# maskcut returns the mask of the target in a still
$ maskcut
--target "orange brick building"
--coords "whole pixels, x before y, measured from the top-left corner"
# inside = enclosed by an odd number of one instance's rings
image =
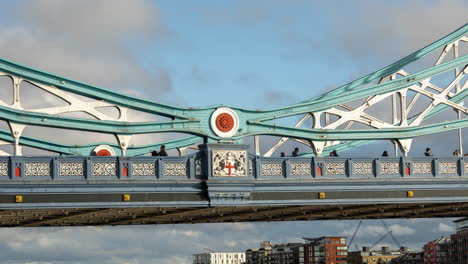
[[[302,246],[296,247],[293,254],[295,263],[300,264],[347,264],[347,246],[345,237],[320,237],[318,238],[304,238],[305,242]]]
[[[367,247],[363,247],[362,251],[350,252],[348,254],[348,264],[382,264],[391,263],[392,259],[398,258],[400,256],[404,253],[408,253],[404,247],[399,250],[391,250],[387,247],[383,247],[379,250],[371,250]]]

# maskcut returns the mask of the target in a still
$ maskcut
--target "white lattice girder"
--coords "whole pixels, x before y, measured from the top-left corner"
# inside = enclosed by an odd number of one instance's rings
[[[458,103],[454,103],[449,99],[468,88],[468,79],[460,86],[460,81],[465,77],[468,72],[468,65],[461,71],[457,68],[454,72],[454,77],[446,87],[441,88],[431,82],[430,78],[420,81],[419,85],[414,85],[398,91],[372,96],[368,98],[362,104],[355,108],[342,103],[338,106],[344,110],[334,107],[324,110],[319,113],[309,113],[302,118],[294,127],[300,127],[309,116],[314,116],[313,128],[336,129],[342,124],[349,123],[344,129],[349,129],[355,123],[360,123],[376,129],[397,127],[414,126],[418,126],[437,105],[444,104],[462,113],[468,114],[468,108],[464,106],[464,102]],[[391,96],[393,101],[393,123],[385,122],[377,117],[365,112],[370,107],[380,103]],[[459,57],[459,43],[462,42],[468,43],[468,37],[464,36],[459,39],[445,46],[434,64],[438,65],[444,60],[451,50],[453,50],[453,59]],[[421,95],[431,99],[432,103],[419,113],[411,117],[411,123],[408,119],[408,115],[413,109]],[[311,147],[316,154],[321,155],[324,146],[326,147],[340,144],[342,142],[337,141],[321,143],[316,141],[311,142],[295,140]],[[382,78],[377,83],[382,83],[394,80],[401,76],[405,77],[409,75],[405,70],[401,69],[390,75]],[[403,153],[407,153],[411,146],[412,139],[398,140],[396,140]],[[269,151],[265,152],[265,156],[270,156],[289,139],[283,136]],[[327,117],[325,126],[322,127],[319,120],[322,114],[326,115],[331,114],[339,118],[333,122],[328,123],[329,119]],[[408,98],[407,91],[409,90],[416,93],[412,98]],[[400,109],[396,108],[396,99],[398,95],[400,98]],[[452,91],[454,87],[458,87],[455,92]],[[400,116],[396,116],[399,110]]]
[[[430,78],[425,79],[416,84],[397,91],[372,95],[356,106],[351,106],[353,102],[341,103],[327,109],[322,109],[318,112],[308,112],[293,126],[298,128],[304,125],[309,118],[313,118],[312,127],[316,129],[333,130],[341,129],[345,130],[351,129],[358,123],[375,129],[398,128],[409,126],[419,126],[437,106],[443,104],[457,111],[458,117],[462,114],[467,114],[468,110],[463,102],[458,103],[450,100],[468,88],[468,80],[461,84],[462,79],[466,78],[468,70],[467,66],[453,69],[454,77],[446,87],[440,87],[432,83]],[[10,105],[0,100],[0,106],[9,107],[17,110],[54,115],[61,115],[69,113],[82,112],[97,120],[127,122],[127,114],[129,105],[119,105],[96,99],[89,93],[87,97],[91,101],[84,101],[77,95],[60,89],[62,81],[46,85],[41,82],[22,79],[28,75],[14,75],[8,74],[9,70],[4,67],[4,72],[0,72],[0,76],[7,76],[12,79],[13,97],[13,103]],[[21,84],[26,82],[36,87],[63,100],[68,105],[29,109],[23,109],[20,93]],[[444,46],[434,65],[437,65],[452,58],[458,58],[460,45],[468,43],[468,37],[457,35],[457,39]],[[312,141],[296,137],[296,141],[311,147],[317,155],[321,155],[325,147],[340,145],[341,141]],[[25,125],[9,122],[11,135],[14,140],[15,154],[21,154],[21,147],[19,143]],[[401,77],[410,76],[405,70],[399,69],[380,79],[378,83],[397,80]],[[124,135],[114,134],[119,147],[124,155],[130,143],[131,135]],[[415,109],[421,96],[430,99],[431,103],[421,111],[409,116]],[[404,153],[408,152],[411,146],[411,139],[389,139],[393,142],[397,142]],[[378,116],[376,112],[372,111],[373,107],[379,107],[392,115],[392,121],[384,121],[384,118]],[[106,108],[113,107],[119,111],[118,117],[114,118],[100,111],[99,108]],[[283,136],[264,156],[269,156],[289,139]],[[363,84],[361,89],[366,89],[366,85],[372,85],[372,83]],[[256,150],[258,150],[259,141],[255,140]],[[338,117],[331,121],[330,116]],[[389,98],[392,104],[386,103]],[[36,81],[41,79],[30,78]],[[325,122],[321,123],[322,117]],[[398,108],[398,98],[400,103]]]
[[[100,100],[84,101],[75,96],[60,89],[52,85],[46,85],[36,82],[28,80],[2,72],[0,72],[0,76],[7,76],[12,79],[13,89],[13,103],[9,105],[0,99],[0,106],[10,107],[15,109],[26,110],[32,112],[43,113],[53,115],[57,115],[80,112],[86,113],[99,120],[127,121],[127,114],[128,108],[106,102]],[[59,98],[69,105],[64,106],[48,107],[44,108],[26,109],[21,105],[20,89],[23,82],[26,82],[46,92]],[[22,132],[26,127],[25,125],[21,125],[8,122],[14,141],[14,155],[21,155],[22,151],[19,142]],[[115,135],[121,149],[124,154],[129,144],[131,136]],[[119,112],[118,118],[114,118],[97,110],[97,108],[102,108],[104,107],[115,107]]]

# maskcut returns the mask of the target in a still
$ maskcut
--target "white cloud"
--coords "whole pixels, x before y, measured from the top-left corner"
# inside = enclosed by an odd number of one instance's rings
[[[255,229],[255,224],[251,223],[230,223],[232,224],[228,224],[228,228],[230,228],[234,230],[244,231],[245,230],[250,230]]]
[[[440,232],[444,232],[451,233],[455,232],[455,228],[452,226],[448,225],[444,223],[439,223],[438,230]]]
[[[160,10],[151,0],[140,0],[129,2],[122,0],[113,1],[111,6],[108,1],[77,1],[40,0],[38,1],[24,1],[17,9],[17,23],[7,26],[0,27],[0,56],[15,61],[41,69],[111,89],[130,90],[139,90],[145,94],[154,97],[161,92],[167,92],[171,87],[170,75],[166,70],[159,67],[148,69],[142,67],[129,48],[126,41],[130,39],[150,41],[165,36],[168,31],[163,22]]]
[[[120,38],[122,33],[133,33],[161,32],[166,30],[161,19],[161,14],[159,9],[153,2],[144,0],[138,0],[134,1],[130,4],[124,0],[114,0],[110,3],[104,0],[85,0],[77,2],[54,0],[36,0],[24,2],[20,7],[20,13],[24,15],[24,19],[44,30],[55,34],[59,34],[72,32],[76,36],[91,36],[95,38]]]
[[[384,226],[382,225],[367,225],[363,224],[358,231],[357,236],[360,237],[382,237],[382,236],[387,234],[388,232]],[[403,236],[414,235],[416,232],[413,228],[399,224],[394,224],[389,226],[389,228],[394,236]],[[351,230],[346,230],[345,233],[346,235],[351,236],[354,232],[355,228]]]
[[[188,237],[197,238],[199,237],[201,233],[197,231],[189,230],[181,232],[182,234],[183,235]]]
[[[418,0],[409,2],[391,3],[384,1],[376,1],[363,0],[353,3],[353,9],[338,16],[334,16],[332,24],[336,30],[330,32],[335,41],[330,42],[356,60],[368,59],[372,57],[389,57],[393,59],[399,59],[395,56],[413,51],[430,43],[462,26],[467,22],[466,17],[468,10],[468,2],[461,0],[431,1]],[[329,12],[335,12],[334,9],[339,3],[329,5]]]
[[[393,235],[396,236],[408,236],[413,235],[416,233],[415,229],[412,228],[408,226],[404,226],[399,224],[396,224],[389,226],[390,230],[391,230]]]
[[[362,227],[361,227],[358,232],[357,235],[359,237],[379,237],[387,233],[386,229],[383,226],[379,225],[366,225]]]
[[[237,246],[238,244],[238,242],[234,240],[225,240],[224,243],[225,246],[229,248],[232,248]]]
[[[141,97],[155,99],[171,90],[172,82],[170,73],[155,62],[150,68],[141,65],[127,41],[141,41],[147,44],[152,44],[159,39],[168,36],[169,32],[163,21],[163,16],[158,6],[151,0],[138,0],[130,2],[123,0],[110,1],[100,0],[69,1],[49,0],[27,0],[18,3],[14,9],[15,18],[11,23],[0,25],[0,57],[84,82]],[[77,138],[84,142],[74,142],[86,144],[100,142],[117,143],[113,136],[98,134],[90,135],[83,132],[63,130],[64,134],[58,133],[44,133],[44,129],[29,126],[23,134],[68,144],[70,138]],[[20,94],[24,103],[28,98],[35,98],[35,88]],[[25,154],[37,154],[42,153],[25,147]],[[46,98],[41,103],[52,97],[41,94],[41,98]],[[26,91],[24,82],[19,89]],[[136,140],[130,144],[139,144],[141,141]],[[5,100],[3,94],[0,99]]]

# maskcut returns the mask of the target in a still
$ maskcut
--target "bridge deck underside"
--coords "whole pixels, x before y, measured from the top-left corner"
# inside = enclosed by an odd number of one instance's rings
[[[136,208],[101,208],[97,209],[81,208],[57,209],[17,209],[0,211],[0,227],[43,227],[47,226],[132,225],[159,224],[214,223],[243,222],[299,221],[316,220],[334,220],[394,218],[456,217],[463,217],[468,215],[468,203],[412,203],[407,204],[376,204],[354,205],[312,205],[290,206],[250,206],[232,207],[234,206],[201,208],[185,207],[159,208],[144,207]]]

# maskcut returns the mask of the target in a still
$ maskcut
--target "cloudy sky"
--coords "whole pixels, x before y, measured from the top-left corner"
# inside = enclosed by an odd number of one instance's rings
[[[295,103],[322,93],[378,68],[385,66],[467,23],[468,4],[467,0],[422,1],[382,1],[378,0],[336,1],[267,0],[263,1],[240,0],[236,1],[204,0],[200,1],[102,0],[61,1],[56,0],[0,0],[0,57],[100,86],[166,103],[188,106],[206,106],[220,103],[251,108],[267,108]],[[245,250],[250,247],[256,247],[261,240],[270,240],[274,243],[300,241],[300,237],[310,237],[328,235],[350,235],[358,221],[302,222],[181,225],[123,227],[107,227],[0,229],[0,253],[4,263],[191,263],[191,254],[204,251],[207,247],[217,251]],[[454,232],[453,219],[419,219],[415,220],[388,220],[394,235],[405,245],[417,249],[431,239]],[[360,246],[373,244],[385,231],[380,221],[365,221],[355,242]],[[388,237],[381,243],[394,246]],[[441,143],[441,150],[448,144]]]

